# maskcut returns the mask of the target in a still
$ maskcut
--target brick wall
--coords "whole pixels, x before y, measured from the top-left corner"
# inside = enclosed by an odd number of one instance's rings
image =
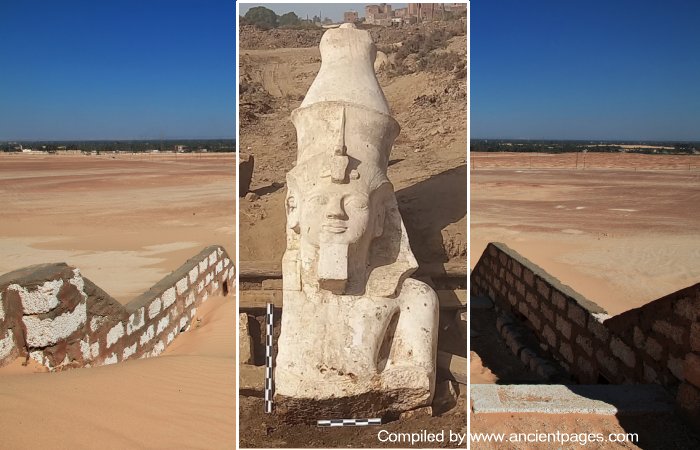
[[[490,242],[471,274],[471,295],[488,295],[498,308],[512,313],[532,329],[545,349],[578,381],[584,383],[650,383],[661,384],[677,391],[679,406],[696,420],[700,417],[700,283],[663,297],[639,308],[611,317],[601,307],[585,298],[504,244]]]
[[[0,367],[19,357],[29,357],[52,370],[110,364],[125,360],[158,355],[172,342],[176,335],[188,328],[198,306],[211,295],[227,294],[232,288],[235,272],[232,262],[222,247],[210,245],[175,271],[160,281],[148,291],[126,305],[122,305],[82,275],[79,270],[64,264],[48,264],[29,267],[0,276]]]

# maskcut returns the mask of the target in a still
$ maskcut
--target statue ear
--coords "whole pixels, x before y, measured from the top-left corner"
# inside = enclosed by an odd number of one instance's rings
[[[373,238],[379,237],[383,235],[385,226],[386,212],[388,207],[387,202],[389,196],[393,193],[393,189],[390,183],[386,183],[379,187],[372,195],[372,199],[371,203],[375,217],[374,230]]]
[[[385,208],[383,203],[381,203],[376,206],[378,206],[375,217],[374,238],[379,237],[383,234],[384,230],[385,214]]]
[[[292,194],[288,193],[286,200],[286,206],[287,224],[288,228],[294,230],[297,234],[300,232],[299,227],[299,209],[296,197]]]

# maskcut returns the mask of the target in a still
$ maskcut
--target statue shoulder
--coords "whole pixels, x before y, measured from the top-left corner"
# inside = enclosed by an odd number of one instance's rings
[[[426,296],[431,297],[437,299],[437,294],[429,285],[424,282],[412,278],[408,278],[404,281],[401,292],[401,296],[404,296],[406,294]]]

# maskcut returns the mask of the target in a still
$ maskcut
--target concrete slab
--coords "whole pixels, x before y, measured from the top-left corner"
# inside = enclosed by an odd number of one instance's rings
[[[672,413],[674,406],[673,399],[663,387],[656,385],[514,385],[472,384],[470,388],[474,414],[489,413],[531,413],[554,414],[585,414],[608,415],[658,413]]]

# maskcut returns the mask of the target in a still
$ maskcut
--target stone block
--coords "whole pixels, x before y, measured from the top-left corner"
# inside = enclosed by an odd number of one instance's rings
[[[254,156],[251,154],[240,153],[239,156],[238,169],[237,176],[239,184],[239,196],[244,197],[249,192],[254,170]]]
[[[632,368],[636,365],[636,360],[635,355],[631,348],[620,339],[617,337],[612,337],[610,344],[610,348],[613,354],[621,360],[628,367]]]
[[[561,315],[557,315],[556,320],[556,327],[560,332],[567,340],[571,338],[571,330],[572,328],[570,323]]]
[[[540,296],[542,296],[544,300],[548,300],[550,296],[551,291],[551,287],[543,280],[539,278],[536,279],[536,284],[537,292],[538,292]]]
[[[688,353],[686,356],[683,369],[683,374],[686,382],[690,383],[696,387],[700,388],[700,354],[696,353]]]
[[[677,344],[682,346],[683,340],[684,329],[680,326],[674,325],[665,320],[658,320],[652,323],[652,329],[658,333],[663,335],[670,339]]]
[[[552,302],[555,306],[561,310],[565,310],[567,301],[563,294],[560,292],[555,290],[552,295]]]
[[[644,351],[656,361],[661,361],[663,354],[663,347],[659,344],[657,340],[652,337],[648,337],[645,343],[644,347]]]
[[[249,316],[245,313],[241,313],[239,316],[239,359],[241,364],[254,364],[254,344],[250,334],[249,321]]]
[[[575,323],[581,327],[586,328],[586,319],[588,315],[586,310],[584,310],[581,306],[574,304],[570,304],[568,310],[568,318]]]

